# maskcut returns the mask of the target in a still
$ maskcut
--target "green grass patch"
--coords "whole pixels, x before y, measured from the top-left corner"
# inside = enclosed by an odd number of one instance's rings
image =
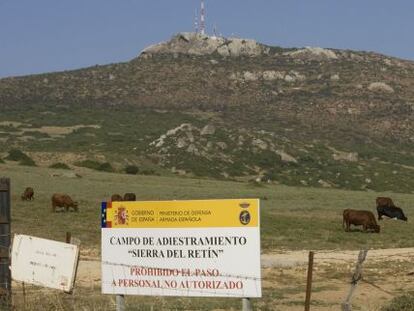
[[[400,296],[393,299],[392,300],[389,305],[381,309],[381,311],[410,311],[414,310],[414,295],[402,295],[404,296]]]

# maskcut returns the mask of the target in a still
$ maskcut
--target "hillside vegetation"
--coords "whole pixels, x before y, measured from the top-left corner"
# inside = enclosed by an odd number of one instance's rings
[[[70,165],[87,160],[110,164],[114,171],[122,172],[127,165],[136,165],[140,170],[166,175],[175,174],[222,179],[266,181],[288,185],[384,191],[413,192],[414,186],[414,63],[369,52],[315,48],[287,49],[262,45],[251,40],[215,38],[191,34],[179,34],[167,42],[147,48],[137,57],[128,62],[62,72],[0,79],[0,153],[6,154],[12,148],[20,149],[31,156],[38,165],[48,166],[59,161]]]

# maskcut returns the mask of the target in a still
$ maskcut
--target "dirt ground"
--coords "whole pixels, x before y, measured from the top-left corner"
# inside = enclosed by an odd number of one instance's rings
[[[414,248],[400,248],[396,249],[381,249],[369,250],[363,269],[363,279],[359,283],[353,299],[354,310],[371,311],[378,311],[393,297],[409,292],[414,292]],[[278,251],[262,255],[263,299],[253,300],[254,309],[290,311],[296,311],[303,310],[303,303],[305,295],[308,255],[308,251]],[[314,261],[312,295],[312,310],[328,311],[340,310],[340,305],[348,293],[350,286],[351,277],[355,267],[359,251],[315,251]],[[101,279],[101,272],[100,261],[96,258],[86,257],[80,261],[76,283],[78,287],[99,288]]]

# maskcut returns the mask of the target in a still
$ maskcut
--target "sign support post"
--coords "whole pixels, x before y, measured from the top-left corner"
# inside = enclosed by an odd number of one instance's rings
[[[125,311],[126,307],[125,309],[125,299],[124,295],[116,295],[116,311]]]
[[[11,273],[9,267],[10,264],[9,251],[11,241],[10,232],[10,225],[11,221],[10,212],[10,178],[0,178],[0,310],[11,310]]]
[[[251,302],[249,298],[243,298],[242,301],[242,311],[253,311]]]

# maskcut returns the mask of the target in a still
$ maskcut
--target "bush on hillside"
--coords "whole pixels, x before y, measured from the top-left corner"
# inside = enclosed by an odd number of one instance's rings
[[[5,163],[3,159],[0,158],[0,163]]]
[[[85,161],[80,161],[75,163],[76,166],[89,168],[90,169],[97,170],[99,168],[100,164],[99,162],[92,160],[83,160]]]
[[[151,169],[147,169],[140,172],[142,173],[140,174],[145,175],[160,175],[156,173],[155,170]]]
[[[25,154],[25,153],[18,149],[12,149],[11,151],[10,149],[8,156],[4,159],[11,161],[16,161],[16,162],[29,159],[31,158]]]
[[[36,164],[34,160],[28,157],[29,158],[24,159],[20,161],[19,160],[19,165],[28,166],[36,166]]]
[[[114,170],[111,164],[108,162],[101,163],[93,160],[83,160],[85,161],[76,162],[75,165],[80,167],[84,167],[95,170],[100,171],[109,172],[113,172]]]
[[[112,166],[109,162],[105,162],[105,163],[100,164],[97,169],[99,171],[110,172],[114,172],[114,170]]]
[[[63,169],[70,170],[70,168],[67,164],[59,162],[55,163],[49,166],[49,168],[58,169]]]
[[[139,170],[139,168],[137,166],[133,165],[129,165],[125,167],[125,171],[127,174],[131,174],[134,175],[138,174]]]
[[[8,155],[5,159],[10,161],[14,161],[19,162],[20,165],[29,166],[36,166],[36,164],[34,160],[32,159],[27,155],[25,153],[18,149],[14,149],[10,150]]]

